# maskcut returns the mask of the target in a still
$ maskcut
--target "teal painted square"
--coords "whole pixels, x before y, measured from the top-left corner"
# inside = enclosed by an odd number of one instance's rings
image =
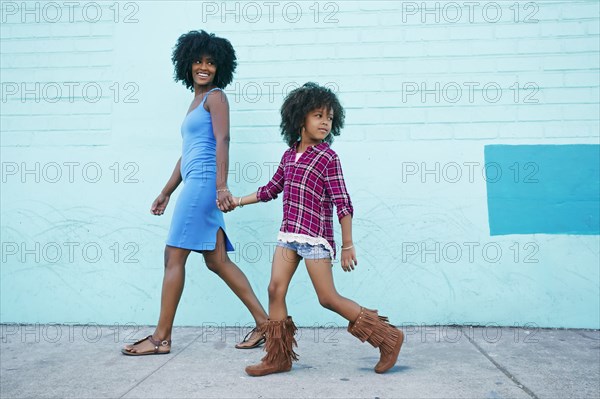
[[[487,145],[484,150],[490,235],[523,234],[541,233],[550,234],[571,234],[594,235],[600,234],[600,145]]]

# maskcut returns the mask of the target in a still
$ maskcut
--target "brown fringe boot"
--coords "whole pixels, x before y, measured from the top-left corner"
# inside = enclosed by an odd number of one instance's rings
[[[402,331],[389,324],[388,317],[378,316],[377,310],[372,310],[361,307],[361,311],[358,317],[354,322],[350,322],[348,326],[348,331],[363,342],[367,341],[374,347],[379,348],[380,352],[380,359],[374,369],[376,373],[384,373],[395,365],[397,359],[404,339],[404,335]]]
[[[293,350],[293,346],[298,346],[294,336],[297,329],[289,315],[286,320],[275,321],[269,320],[261,325],[261,332],[264,332],[266,338],[265,351],[268,353],[261,359],[261,363],[255,365],[247,366],[245,370],[248,375],[253,376],[262,376],[274,373],[287,372],[291,370],[293,360],[298,360],[297,354]]]

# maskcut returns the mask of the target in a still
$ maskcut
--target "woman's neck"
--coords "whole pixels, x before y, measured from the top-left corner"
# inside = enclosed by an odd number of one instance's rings
[[[203,96],[209,91],[215,88],[216,86],[212,84],[208,84],[210,85],[201,85],[203,86],[198,85],[194,85],[194,97]]]

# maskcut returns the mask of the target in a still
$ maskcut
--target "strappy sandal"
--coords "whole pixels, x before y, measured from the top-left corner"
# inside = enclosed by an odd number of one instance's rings
[[[166,354],[170,353],[170,349],[166,351],[159,351],[160,347],[166,347],[171,345],[171,341],[167,340],[157,341],[153,339],[152,335],[150,335],[136,342],[132,346],[137,345],[147,340],[148,340],[154,345],[154,349],[152,351],[138,352],[132,352],[126,348],[122,348],[121,350],[123,354],[130,356],[156,355]]]
[[[241,343],[235,345],[235,348],[240,349],[251,349],[256,348],[263,344],[266,340],[265,334],[264,333],[260,334],[258,339],[251,341],[250,342],[249,337],[251,337],[254,332],[260,332],[258,328],[256,327],[246,334],[246,335]],[[239,346],[244,343],[245,343],[248,342],[252,344],[249,346]]]

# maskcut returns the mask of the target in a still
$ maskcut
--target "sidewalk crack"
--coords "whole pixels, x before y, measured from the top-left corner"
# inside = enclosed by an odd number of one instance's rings
[[[540,399],[537,395],[522,383],[504,367],[496,361],[480,346],[468,335],[470,334],[465,334],[465,335],[471,344],[485,357],[500,371],[508,378],[533,399]]]
[[[170,358],[156,369],[151,372],[146,376],[144,377],[137,383],[120,396],[119,395],[119,399],[123,398],[129,393],[140,385],[149,378],[182,353],[190,346],[196,342],[203,334],[202,332],[187,345],[181,350]]]

